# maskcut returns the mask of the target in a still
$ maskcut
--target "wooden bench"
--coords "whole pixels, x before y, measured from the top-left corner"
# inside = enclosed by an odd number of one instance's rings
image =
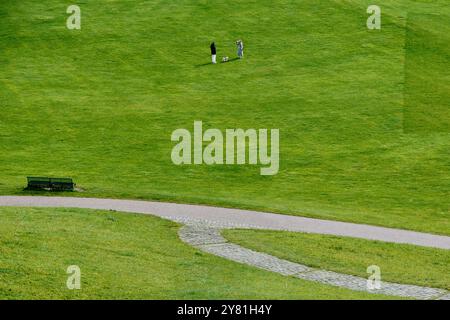
[[[26,190],[37,190],[58,191],[74,191],[75,184],[71,178],[60,178],[38,177],[27,177],[28,184]]]

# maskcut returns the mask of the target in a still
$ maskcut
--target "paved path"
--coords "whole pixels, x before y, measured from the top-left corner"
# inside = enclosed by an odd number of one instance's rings
[[[363,278],[314,268],[284,260],[278,258],[267,254],[254,251],[229,242],[221,236],[221,230],[217,228],[200,225],[191,224],[187,225],[180,229],[179,234],[181,239],[185,242],[205,252],[237,262],[253,266],[265,270],[278,273],[283,275],[296,277],[301,279],[344,288],[357,291],[424,300],[439,299],[445,300],[450,298],[450,293],[446,290],[427,287],[424,287],[386,282],[382,281],[379,289],[370,290],[367,286],[367,278]]]
[[[132,200],[121,200],[86,198],[18,196],[0,196],[0,206],[51,207],[68,207],[113,210],[136,213],[150,214],[180,222],[187,221],[193,221],[204,222],[210,225],[218,225],[222,228],[231,228],[236,227],[257,229],[278,230],[312,233],[351,237],[397,243],[401,243],[445,249],[450,249],[450,237],[417,232],[358,224],[324,220],[235,209],[228,209],[215,207]]]
[[[402,243],[446,249],[450,249],[450,237],[434,235],[423,233],[364,225],[257,212],[253,211],[202,206],[143,201],[84,198],[0,196],[0,206],[39,207],[58,207],[100,209],[153,215],[179,222],[185,225],[179,232],[180,238],[185,242],[201,250],[227,259],[284,275],[297,277],[303,279],[359,291],[420,299],[450,299],[450,293],[446,290],[417,286],[383,282],[380,290],[367,290],[367,279],[324,270],[314,269],[307,266],[280,259],[263,253],[253,251],[234,244],[228,243],[220,234],[222,229],[239,227],[243,228],[292,231],[355,237],[365,239],[398,243]]]

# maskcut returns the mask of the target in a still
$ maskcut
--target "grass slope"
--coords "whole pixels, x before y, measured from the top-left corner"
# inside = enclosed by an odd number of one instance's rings
[[[304,264],[309,266],[363,277],[367,277],[366,271],[369,266],[376,265],[380,267],[381,271],[382,281],[386,281],[424,286],[435,287],[450,290],[450,275],[448,271],[450,263],[450,251],[407,245],[394,244],[367,240],[310,234],[248,230],[227,230],[223,233],[230,241],[258,251],[265,252],[287,260]]]
[[[40,209],[0,208],[0,299],[382,299],[387,297],[354,292],[270,273],[202,253],[183,243],[177,237],[178,225],[154,217],[113,212],[66,209]],[[67,290],[66,285],[67,277],[66,270],[69,265],[78,265],[81,269],[81,290]]]
[[[449,202],[449,133],[404,134],[403,127],[405,57],[426,54],[427,46],[416,48],[412,54],[406,55],[406,14],[449,14],[448,1],[382,1],[382,31],[368,31],[365,25],[369,1],[327,1],[259,0],[241,1],[155,0],[77,1],[82,11],[82,31],[70,31],[65,28],[67,1],[2,0],[0,6],[0,166],[0,194],[22,194],[26,175],[72,176],[85,191],[82,196],[137,198],[216,204],[412,229],[450,235]],[[279,128],[281,133],[281,169],[276,177],[259,176],[259,168],[247,166],[174,166],[170,159],[172,131],[178,128],[192,129],[194,120],[203,120],[205,128]],[[220,56],[236,56],[233,41],[241,37],[246,45],[245,60],[209,66],[209,41],[216,40]],[[424,30],[435,26],[420,18],[417,23]],[[408,75],[411,90],[415,89],[413,69]],[[441,37],[445,29],[433,30],[432,37]],[[433,82],[433,74],[427,73],[422,82]],[[443,52],[448,52],[450,43],[444,43]]]

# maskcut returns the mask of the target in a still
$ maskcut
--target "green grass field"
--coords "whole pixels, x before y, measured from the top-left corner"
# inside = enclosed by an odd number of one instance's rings
[[[421,118],[409,113],[409,132],[403,130],[404,97],[414,104],[416,83],[436,82],[435,73],[420,74],[421,68],[413,67],[430,52],[430,46],[412,46],[428,42],[426,29],[433,28],[430,38],[448,39],[449,23],[439,26],[421,15],[450,15],[448,1],[382,1],[382,31],[366,29],[368,1],[293,1],[289,0],[217,1],[179,0],[170,2],[153,0],[77,1],[82,11],[82,31],[65,28],[67,1],[49,0],[45,2],[2,0],[0,7],[0,168],[0,194],[22,194],[26,175],[72,176],[84,191],[74,195],[148,199],[221,205],[403,228],[450,235],[449,193],[450,137],[446,127],[449,84],[441,81],[436,93],[443,114],[427,120],[427,130],[415,130]],[[281,167],[278,176],[263,177],[256,166],[174,166],[171,161],[171,133],[178,128],[192,129],[194,120],[202,120],[206,128],[280,128]],[[234,41],[241,37],[246,44],[245,60],[209,66],[209,43],[216,40],[220,56],[235,56]],[[450,42],[439,41],[443,58],[436,67],[444,80]],[[413,17],[407,27],[407,14]],[[420,100],[419,111],[425,102]]]
[[[311,234],[263,231],[259,230],[227,230],[223,233],[229,241],[260,252],[265,252],[283,259],[317,268],[363,277],[367,277],[367,267],[373,265],[380,266],[382,281],[428,286],[450,290],[450,275],[448,271],[450,263],[450,251],[444,250],[420,247],[349,238]]]
[[[1,0],[0,13],[0,194],[24,194],[25,176],[72,176],[82,190],[70,196],[150,199],[227,206],[417,230],[450,235],[450,72],[450,8],[447,1],[406,0],[382,2],[382,31],[366,29],[366,8],[373,2],[352,0],[308,1],[246,1],[140,0],[76,1],[82,11],[82,31],[66,30],[66,8],[73,3],[61,0],[33,1]],[[85,298],[188,299],[269,298],[280,299],[375,298],[371,296],[275,275],[203,254],[181,243],[176,236],[177,225],[151,217],[79,210],[0,209],[0,298]],[[227,237],[246,246],[307,265],[362,276],[369,264],[381,265],[384,280],[450,289],[447,271],[450,260],[446,251],[324,236],[256,231],[227,231]],[[180,127],[192,130],[194,120],[202,120],[205,128],[280,129],[281,166],[278,176],[259,176],[259,166],[175,166],[171,161],[171,133]],[[209,64],[209,43],[216,41],[219,56],[235,56],[234,40],[245,40],[245,60],[215,65]],[[64,287],[66,266],[79,263],[83,265],[83,291],[69,291]]]
[[[112,212],[69,209],[44,209],[0,208],[0,299],[384,299],[389,297],[355,292],[279,275],[232,262],[203,253],[181,242],[177,236],[178,225],[155,217]],[[78,265],[81,270],[81,290],[68,290],[66,286],[68,275],[66,271],[69,265]]]

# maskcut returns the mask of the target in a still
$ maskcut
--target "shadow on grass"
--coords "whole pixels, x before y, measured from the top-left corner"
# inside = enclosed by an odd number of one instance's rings
[[[195,65],[196,68],[208,66],[212,66],[213,65],[212,62],[209,62],[207,63]],[[239,58],[235,58],[231,59],[226,62],[221,62],[217,64],[223,64],[233,62],[239,60]]]
[[[76,194],[85,192],[85,190],[79,187],[74,188],[74,190],[61,190],[39,189],[30,189],[26,187],[25,188],[21,188],[17,190],[18,191],[13,194],[29,196],[34,195],[38,196],[41,195],[47,195],[70,196]]]

